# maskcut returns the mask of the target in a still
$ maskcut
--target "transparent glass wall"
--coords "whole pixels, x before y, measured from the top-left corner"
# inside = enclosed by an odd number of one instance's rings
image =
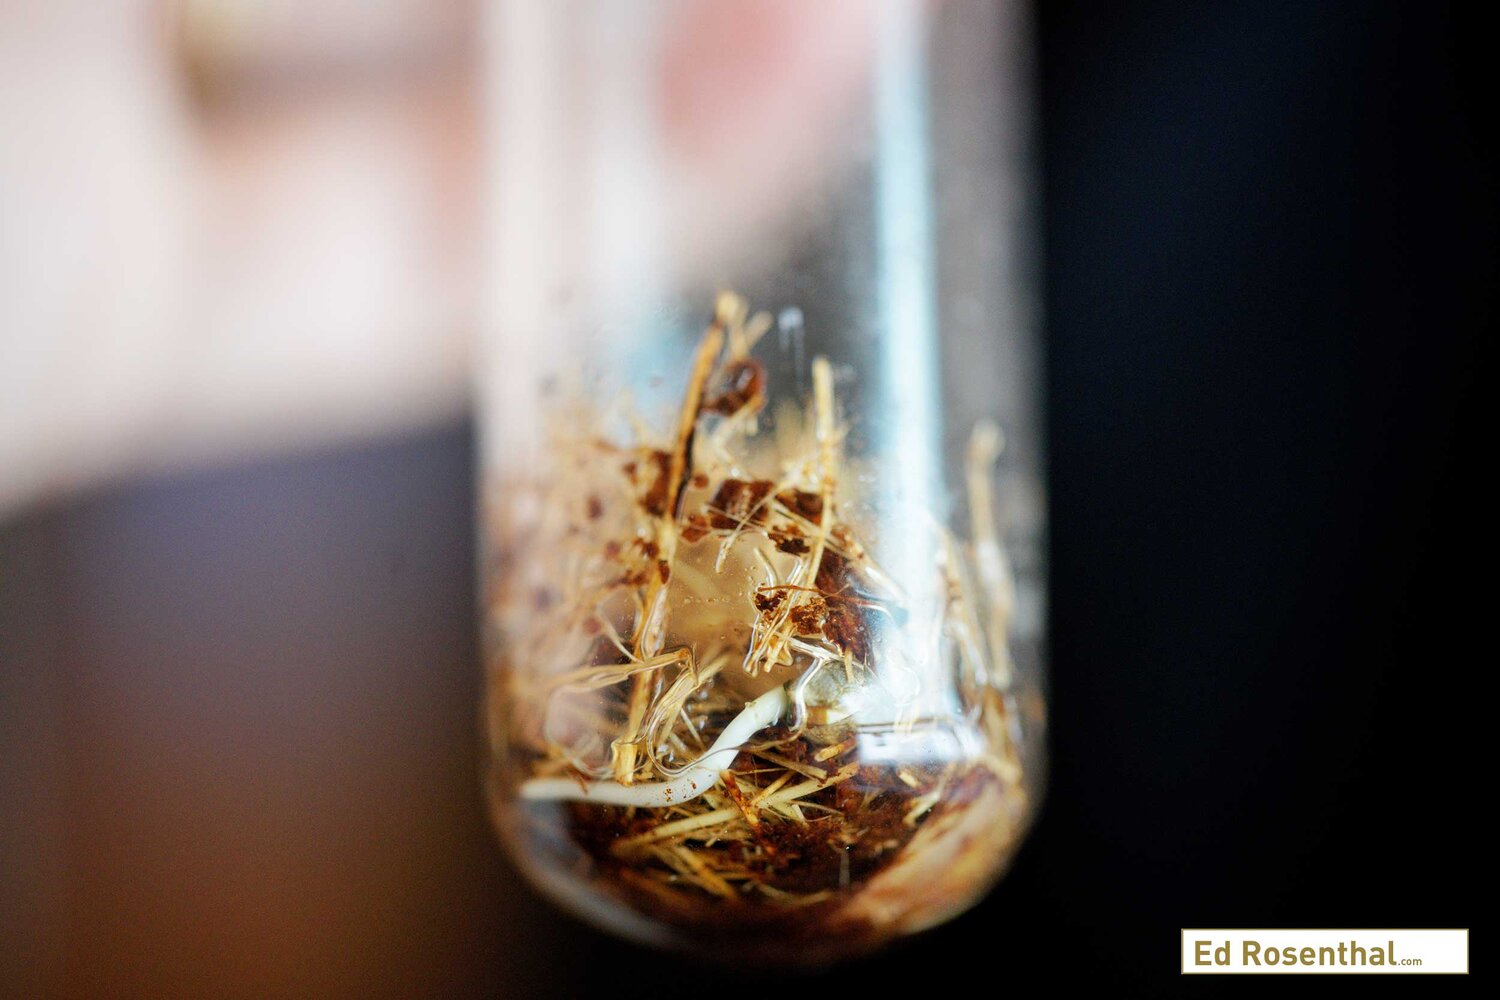
[[[1004,871],[1037,805],[1043,766],[1043,457],[1027,186],[1028,52],[1025,8],[983,3],[515,2],[497,5],[488,30],[491,166],[490,270],[479,388],[488,750],[495,822],[528,877],[576,914],[637,939],[747,960],[769,955],[808,964],[850,954],[941,921],[971,905]]]

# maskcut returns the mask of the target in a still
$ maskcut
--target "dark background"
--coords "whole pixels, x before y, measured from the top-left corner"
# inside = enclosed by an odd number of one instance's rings
[[[0,527],[0,927],[0,996],[242,996],[761,995],[816,990],[1008,993],[1043,968],[1149,995],[1258,988],[1252,980],[1184,980],[1176,974],[1180,926],[1471,926],[1478,915],[1483,798],[1494,785],[1479,764],[1480,676],[1495,669],[1488,643],[1492,493],[1477,483],[1495,448],[1479,438],[1480,340],[1489,330],[1495,282],[1493,112],[1479,103],[1479,27],[1439,4],[1047,4],[1039,12],[1052,535],[1052,773],[1044,812],[1011,875],[986,902],[943,930],[812,983],[773,969],[730,977],[628,947],[573,923],[525,890],[490,838],[478,789],[470,432],[463,426],[362,447],[124,486],[27,513]],[[1328,984],[1298,977],[1275,982],[1280,992]]]

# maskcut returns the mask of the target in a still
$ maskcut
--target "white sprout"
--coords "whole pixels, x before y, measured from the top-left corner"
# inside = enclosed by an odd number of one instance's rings
[[[530,800],[577,800],[608,805],[656,808],[677,805],[697,798],[715,785],[743,746],[756,733],[780,720],[789,705],[785,686],[779,686],[752,700],[724,729],[706,752],[671,781],[628,784],[610,780],[582,782],[566,778],[539,778],[526,781],[520,787],[519,797]]]

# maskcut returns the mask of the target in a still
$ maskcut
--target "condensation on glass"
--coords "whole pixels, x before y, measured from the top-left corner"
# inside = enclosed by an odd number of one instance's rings
[[[737,960],[826,961],[944,921],[979,899],[1005,870],[1037,806],[1043,765],[1043,505],[1037,349],[1027,230],[1027,20],[1014,5],[967,3],[517,3],[498,5],[487,38],[493,149],[490,296],[480,367],[482,555],[490,793],[496,824],[524,872],[550,896],[586,919],[634,938]]]

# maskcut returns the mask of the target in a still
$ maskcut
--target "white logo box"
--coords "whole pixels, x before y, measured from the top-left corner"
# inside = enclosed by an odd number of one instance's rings
[[[1181,929],[1181,973],[1191,974],[1468,974],[1468,929],[1265,929]]]

